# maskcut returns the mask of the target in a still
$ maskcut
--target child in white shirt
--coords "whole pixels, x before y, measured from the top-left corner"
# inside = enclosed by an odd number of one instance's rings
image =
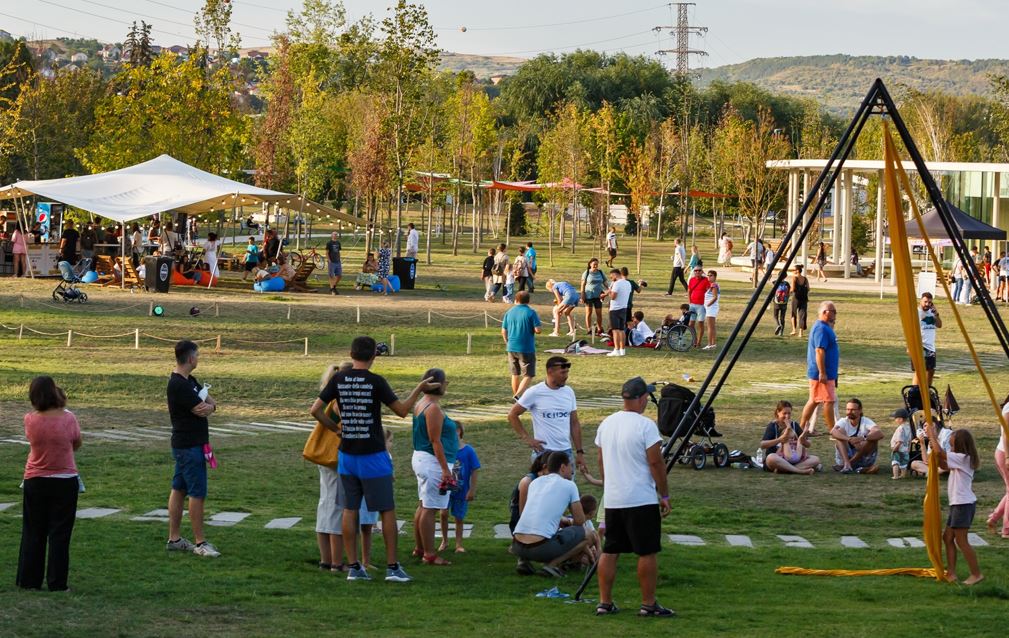
[[[948,497],[950,509],[943,537],[947,559],[946,580],[950,582],[956,582],[956,549],[960,550],[968,564],[971,575],[963,581],[964,585],[970,586],[981,582],[984,578],[979,569],[976,553],[969,543],[968,532],[975,513],[977,499],[972,490],[973,476],[980,464],[979,457],[974,440],[969,430],[961,429],[954,431],[951,437],[951,452],[943,450],[932,424],[927,424],[926,428],[931,444],[930,448],[937,454],[940,468],[949,469],[948,488]]]
[[[902,408],[895,411],[890,416],[896,420],[896,428],[890,442],[891,454],[892,479],[896,480],[907,476],[910,462],[910,445],[913,435],[910,423],[908,421],[909,416],[907,410]]]

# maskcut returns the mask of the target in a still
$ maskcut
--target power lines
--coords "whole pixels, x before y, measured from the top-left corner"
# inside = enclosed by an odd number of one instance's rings
[[[648,12],[658,9],[670,6],[669,2],[651,7],[612,15],[561,22],[530,25],[496,26],[480,26],[474,27],[466,26],[466,31],[489,31],[522,30],[543,28],[574,25],[600,21]],[[460,27],[436,27],[435,30],[455,30]]]

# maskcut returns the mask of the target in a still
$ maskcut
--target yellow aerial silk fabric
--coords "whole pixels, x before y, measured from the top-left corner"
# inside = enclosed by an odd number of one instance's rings
[[[898,184],[897,171],[899,160],[888,128],[884,128],[884,190],[890,234],[894,271],[896,275],[899,313],[908,351],[919,382],[925,420],[931,421],[931,411],[919,324],[917,312],[918,308]],[[903,574],[940,579],[943,573],[941,529],[941,516],[939,505],[937,455],[929,455],[929,466],[924,503],[923,535],[927,553],[933,568],[902,568],[875,570],[813,570],[795,567],[780,567],[775,573],[797,575],[863,576]]]

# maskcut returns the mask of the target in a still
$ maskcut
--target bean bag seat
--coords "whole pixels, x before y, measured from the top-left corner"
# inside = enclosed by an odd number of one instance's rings
[[[258,292],[277,292],[282,291],[286,288],[286,283],[283,278],[277,277],[276,278],[268,279],[254,284],[253,289]]]
[[[98,273],[92,270],[88,270],[82,277],[82,283],[95,283],[98,279]]]
[[[199,281],[187,278],[181,273],[173,269],[170,278],[171,285],[178,286],[200,286],[207,287],[208,283],[207,282],[208,272],[201,272]],[[214,277],[209,285],[216,286],[217,282],[217,277]]]
[[[396,275],[389,275],[387,278],[389,282],[392,292],[399,292],[401,287],[401,283],[399,277]],[[383,290],[382,283],[380,282],[372,285],[372,290],[377,292],[381,292]]]

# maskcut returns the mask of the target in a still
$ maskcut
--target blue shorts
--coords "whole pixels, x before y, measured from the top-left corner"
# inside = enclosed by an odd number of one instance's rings
[[[466,500],[465,495],[460,490],[458,499],[456,496],[456,492],[453,493],[449,503],[449,512],[454,519],[465,520],[468,512],[469,501]]]
[[[207,493],[207,476],[206,461],[203,451],[203,445],[187,448],[172,448],[172,453],[175,460],[175,471],[172,482],[172,489],[181,491],[193,498],[204,499]]]
[[[393,466],[388,453],[383,451],[369,454],[347,454],[341,451],[338,457],[338,469],[342,482],[345,509],[360,510],[363,500],[367,502],[371,511],[382,512],[394,509],[393,480]]]
[[[578,306],[579,300],[579,294],[573,291],[565,295],[562,300],[562,304],[566,306],[574,307]]]
[[[335,262],[331,261],[328,268],[330,277],[335,277],[342,276],[342,262]]]

